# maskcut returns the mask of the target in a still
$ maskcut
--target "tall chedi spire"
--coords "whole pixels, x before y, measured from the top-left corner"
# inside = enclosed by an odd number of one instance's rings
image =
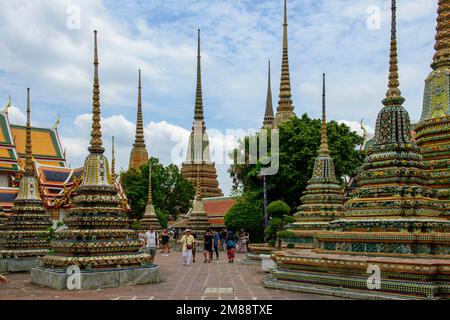
[[[116,177],[115,166],[115,139],[113,135],[112,137],[112,149],[111,166],[111,174],[113,181],[114,181]]]
[[[385,98],[382,102],[384,106],[378,115],[373,145],[369,149],[361,171],[357,177],[358,187],[355,191],[352,198],[346,204],[347,211],[346,215],[355,217],[376,215],[384,217],[393,216],[397,217],[410,216],[436,216],[439,212],[435,200],[431,199],[432,193],[426,187],[429,177],[425,170],[426,166],[422,161],[422,157],[419,153],[420,149],[412,139],[411,135],[409,114],[402,105],[405,100],[402,96],[399,87],[396,28],[396,1],[392,0],[392,17],[388,89]],[[419,194],[423,199],[418,200]]]
[[[51,244],[53,252],[42,258],[45,267],[32,270],[32,282],[58,289],[65,289],[67,273],[66,268],[72,265],[77,265],[81,271],[80,289],[95,289],[113,285],[118,286],[128,283],[147,283],[156,279],[149,275],[160,271],[151,264],[151,258],[148,254],[139,252],[141,245],[134,231],[130,229],[131,220],[127,217],[125,209],[120,206],[121,200],[111,178],[107,159],[103,154],[100,125],[100,95],[98,73],[97,32],[94,30],[94,75],[92,140],[89,149],[89,155],[85,158],[83,178],[81,183],[76,190],[76,194],[73,199],[73,206],[65,217],[64,222],[68,229],[55,233],[55,239]]]
[[[294,215],[296,222],[290,227],[297,238],[300,238],[305,247],[312,247],[314,234],[319,230],[323,229],[328,225],[328,221],[331,221],[343,216],[343,200],[344,202],[343,190],[335,175],[335,169],[333,159],[331,158],[328,146],[326,116],[325,83],[325,74],[323,75],[322,111],[321,134],[321,143],[319,149],[318,156],[315,160],[312,178],[308,182],[306,189],[301,198],[302,205],[298,209],[299,211]]]
[[[38,258],[48,253],[48,244],[46,240],[47,234],[47,228],[52,225],[49,214],[47,213],[40,196],[38,183],[36,179],[32,154],[30,115],[31,111],[30,100],[30,90],[27,88],[27,110],[26,133],[25,164],[24,171],[19,183],[19,189],[18,194],[13,203],[12,214],[7,219],[0,233],[3,248],[0,252],[0,272],[10,272],[29,271],[31,268],[39,266],[39,262]]]
[[[426,163],[430,167],[431,185],[438,192],[438,197],[446,202],[447,209],[444,214],[450,217],[450,151],[449,147],[450,119],[450,2],[447,0],[440,0],[438,6],[437,28],[435,49],[436,51],[431,66],[433,70],[425,81],[424,97],[421,120],[415,127],[417,144],[422,148],[422,154]]]
[[[441,276],[443,270],[449,264],[450,228],[450,221],[440,216],[442,204],[434,197],[435,193],[429,187],[429,177],[418,146],[412,139],[409,116],[403,105],[405,99],[401,97],[398,75],[396,25],[396,1],[392,0],[392,26],[388,90],[377,118],[374,142],[368,149],[366,158],[357,176],[357,187],[350,195],[350,199],[344,205],[345,218],[331,221],[326,229],[315,233],[312,250],[281,251],[272,253],[272,257],[278,265],[264,281],[266,285],[272,288],[287,288],[298,291],[306,291],[319,286],[322,293],[349,297],[383,299],[389,298],[402,299],[406,296],[426,299],[447,298],[448,294],[445,288],[449,286],[450,281]],[[370,286],[366,276],[376,264],[380,278],[376,288]],[[432,260],[433,267],[429,268]]]
[[[154,230],[160,231],[162,228],[158,218],[156,214],[153,202],[152,185],[151,181],[152,165],[150,160],[148,166],[149,171],[148,180],[148,186],[147,203],[143,217],[140,221],[140,230],[149,230],[151,227]]]
[[[203,240],[206,230],[210,228],[211,226],[208,219],[207,215],[204,209],[203,201],[202,200],[201,185],[200,170],[200,166],[197,167],[196,188],[196,194],[192,206],[192,208],[188,217],[188,221],[187,225],[189,229],[191,229],[193,233],[195,233],[198,239]]]
[[[293,103],[292,100],[290,77],[289,64],[288,53],[287,14],[287,0],[284,0],[284,13],[283,36],[282,61],[279,99],[276,116],[275,117],[275,127],[277,127],[286,121],[290,119],[295,116]]]
[[[223,195],[219,187],[215,166],[211,159],[209,140],[204,119],[204,112],[202,92],[201,63],[200,38],[200,29],[198,30],[197,51],[197,66],[196,89],[194,115],[194,119],[191,133],[189,138],[186,161],[182,165],[181,172],[183,176],[195,185],[197,176],[197,169],[199,169],[199,173],[201,180],[201,186],[200,186],[202,197],[215,197]]]
[[[130,155],[129,165],[129,169],[132,168],[138,169],[144,164],[148,162],[148,151],[147,153],[144,137],[144,132],[142,110],[142,97],[141,74],[141,70],[139,70],[138,89],[138,102],[136,126],[135,142],[134,143]]]
[[[265,129],[272,129],[274,125],[273,100],[272,102],[271,78],[271,74],[270,61],[269,59],[268,66],[268,83],[267,92],[266,105],[264,119],[262,128]]]

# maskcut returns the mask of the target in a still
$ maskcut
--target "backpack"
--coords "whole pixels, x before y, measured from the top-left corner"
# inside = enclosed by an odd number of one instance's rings
[[[228,239],[227,238],[226,243],[228,249],[235,248],[235,244],[234,240],[230,239]]]

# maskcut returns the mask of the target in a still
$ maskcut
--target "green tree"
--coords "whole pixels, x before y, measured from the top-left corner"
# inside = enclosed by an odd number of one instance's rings
[[[321,121],[317,119],[311,119],[305,114],[299,118],[295,117],[283,124],[279,129],[279,169],[276,175],[266,177],[269,201],[282,200],[291,208],[297,208],[300,204],[300,196],[305,189],[308,181],[311,177],[315,158],[317,157],[321,139]],[[356,148],[363,140],[345,124],[340,124],[331,120],[327,125],[328,139],[330,154],[334,161],[337,178],[343,183],[342,177],[354,175],[357,169],[363,162],[365,153]],[[231,153],[235,160],[228,171],[233,180],[233,188],[245,192],[256,192],[262,200],[262,181],[259,175],[261,171],[261,164],[247,164],[238,164],[238,154],[248,160],[248,154],[250,137],[246,137],[240,141],[238,148]]]
[[[278,217],[282,218],[284,216],[289,214],[291,210],[287,204],[283,201],[279,200],[275,201],[274,201],[267,206],[267,213],[269,217]]]
[[[224,218],[226,227],[229,229],[239,230],[243,229],[249,233],[251,242],[260,242],[263,240],[264,222],[264,209],[262,200],[256,198],[257,194],[250,192],[243,195],[237,198],[237,203],[229,209]]]
[[[190,206],[190,201],[194,198],[195,192],[194,186],[186,179],[181,174],[177,166],[173,164],[165,166],[159,163],[158,158],[150,158],[151,167],[152,197],[156,212],[162,226],[167,226],[168,220],[176,218],[179,214],[183,214],[187,212]],[[121,182],[128,199],[130,203],[131,209],[130,217],[139,219],[143,216],[147,202],[148,194],[148,183],[149,167],[146,163],[139,170],[131,169],[121,174]]]

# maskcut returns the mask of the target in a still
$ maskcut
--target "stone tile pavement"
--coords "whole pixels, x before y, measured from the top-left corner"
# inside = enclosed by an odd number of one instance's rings
[[[291,292],[264,288],[260,282],[265,274],[259,267],[242,265],[239,261],[244,258],[244,254],[238,254],[233,264],[228,263],[224,254],[219,259],[207,264],[203,263],[203,257],[201,251],[197,255],[197,261],[188,267],[183,266],[181,252],[172,252],[168,257],[162,256],[158,253],[155,262],[161,266],[161,283],[153,284],[93,290],[69,291],[59,291],[39,286],[31,283],[29,274],[7,274],[8,282],[0,285],[0,300],[22,300],[59,299],[66,300],[70,299],[77,300],[81,299],[110,300],[159,300],[163,299],[188,300],[209,300],[226,299],[239,300],[243,299],[250,300],[305,300],[336,299],[338,298],[304,293]]]

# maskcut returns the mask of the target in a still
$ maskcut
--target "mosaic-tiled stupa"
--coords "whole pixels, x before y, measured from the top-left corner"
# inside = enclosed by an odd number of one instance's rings
[[[321,133],[321,143],[318,156],[315,160],[312,178],[308,182],[306,189],[301,199],[302,204],[298,209],[300,210],[294,215],[296,222],[289,226],[289,231],[293,232],[295,236],[293,239],[284,239],[285,242],[292,242],[301,247],[313,247],[314,234],[319,230],[327,228],[329,222],[343,217],[343,213],[344,209],[343,204],[344,199],[343,190],[337,179],[335,174],[334,163],[329,151],[327,135],[325,93],[325,74],[323,74],[322,114]]]
[[[204,118],[204,114],[202,92],[201,67],[200,42],[200,30],[198,30],[197,70],[196,94],[195,101],[194,120],[191,133],[189,137],[186,161],[182,163],[181,174],[192,183],[196,183],[197,176],[199,171],[201,181],[200,190],[202,198],[217,197],[224,196],[219,186],[215,165],[211,160],[211,155],[209,143],[209,138],[206,131],[206,127]]]
[[[196,234],[198,240],[203,240],[206,232],[211,226],[208,219],[207,215],[204,209],[200,188],[200,180],[198,176],[197,181],[196,194],[190,211],[188,214],[188,218],[187,227],[191,230],[193,234]]]
[[[142,165],[148,163],[148,153],[146,147],[144,136],[144,131],[142,109],[142,97],[141,74],[141,70],[139,70],[138,89],[138,104],[137,113],[136,128],[135,141],[133,145],[132,149],[130,153],[129,168],[139,169]]]
[[[425,81],[424,99],[421,119],[419,123],[415,128],[416,134],[416,142],[421,148],[424,161],[429,167],[429,172],[431,176],[431,186],[436,189],[438,198],[444,200],[446,205],[446,209],[443,213],[446,217],[450,217],[450,112],[450,2],[446,0],[439,0],[438,11],[436,41],[435,47],[436,51],[431,66],[433,70]]]
[[[280,85],[280,89],[278,105],[274,121],[274,126],[277,127],[283,123],[289,120],[295,116],[293,103],[292,98],[290,77],[289,64],[288,51],[287,10],[287,4],[286,0],[284,2],[284,12],[283,35],[282,60],[281,70]]]
[[[162,228],[159,220],[156,214],[155,209],[153,203],[152,189],[151,180],[151,164],[149,161],[149,171],[148,188],[148,192],[147,203],[144,214],[141,220],[140,221],[140,229],[143,230],[147,231],[151,228],[156,231],[160,231]]]
[[[69,211],[64,221],[68,229],[56,232],[55,237],[51,244],[52,252],[43,258],[44,267],[32,269],[32,282],[56,289],[66,289],[68,278],[66,273],[69,266],[77,266],[80,270],[80,278],[79,289],[96,289],[104,287],[139,284],[159,281],[159,267],[154,265],[150,264],[151,258],[148,254],[139,252],[141,245],[134,231],[130,229],[130,220],[126,215],[125,210],[120,207],[120,199],[114,186],[110,172],[107,158],[103,155],[104,151],[102,144],[100,118],[100,90],[98,72],[97,35],[95,30],[94,35],[94,73],[91,139],[89,149],[89,154],[85,160],[84,171],[81,184],[77,188],[73,201],[74,206]]]
[[[47,239],[48,234],[47,229],[52,226],[50,216],[44,206],[39,192],[38,183],[35,177],[35,173],[34,162],[32,158],[30,114],[30,93],[28,88],[27,93],[27,112],[26,135],[26,152],[24,172],[19,183],[19,192],[14,202],[12,213],[5,221],[0,235],[1,239],[0,258],[0,272],[12,272],[29,271],[40,264],[40,258],[48,253],[48,249],[49,245]]]
[[[434,196],[432,189],[428,187],[429,177],[418,146],[411,138],[409,116],[403,105],[404,100],[399,89],[397,57],[396,22],[396,1],[392,0],[392,25],[389,79],[389,88],[381,110],[378,115],[373,145],[369,148],[367,157],[357,177],[358,187],[351,193],[351,198],[345,205],[345,218],[332,221],[328,230],[316,232],[313,249],[308,249],[274,253],[273,257],[277,263],[277,267],[264,282],[267,287],[329,294],[357,298],[424,298],[429,299],[450,297],[450,221],[440,216],[442,205]],[[371,282],[370,276],[375,274],[379,270],[379,281]]]

